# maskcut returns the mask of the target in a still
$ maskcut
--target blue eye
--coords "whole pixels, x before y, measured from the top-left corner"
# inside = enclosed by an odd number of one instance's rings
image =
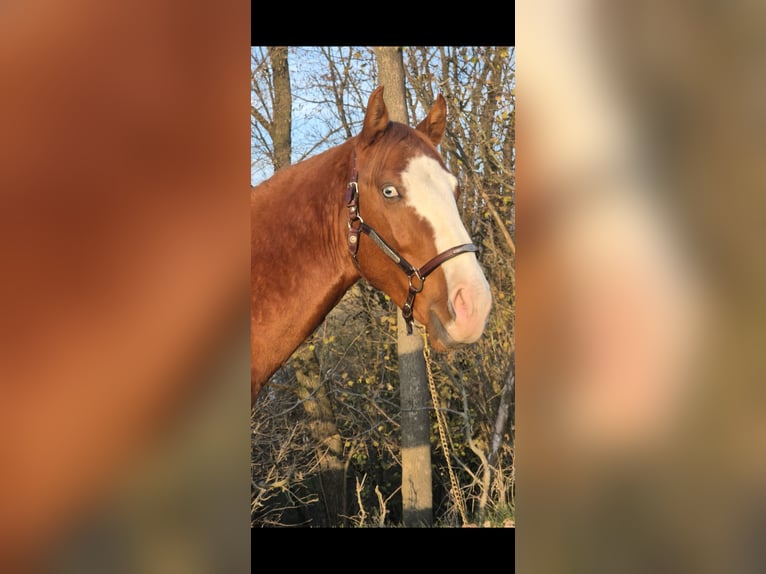
[[[395,187],[391,185],[386,185],[381,190],[384,197],[388,199],[392,199],[398,197],[399,197],[399,193]]]

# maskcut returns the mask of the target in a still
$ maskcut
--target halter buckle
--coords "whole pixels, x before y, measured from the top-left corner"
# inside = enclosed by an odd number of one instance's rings
[[[402,307],[402,317],[404,318],[406,326],[407,334],[412,335],[413,311],[412,306],[414,302],[414,293],[411,292]]]
[[[352,206],[352,205],[356,205],[356,201],[358,197],[358,185],[357,181],[350,181],[347,188],[346,193],[345,200],[348,208]]]

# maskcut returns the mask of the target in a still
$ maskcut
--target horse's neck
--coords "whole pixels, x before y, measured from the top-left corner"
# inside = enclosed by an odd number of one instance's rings
[[[252,381],[254,395],[265,381],[311,333],[359,277],[345,246],[345,216],[343,200],[349,154],[346,146],[341,146],[292,169],[288,169],[254,189],[252,199],[252,317],[251,334],[253,346],[252,367]]]

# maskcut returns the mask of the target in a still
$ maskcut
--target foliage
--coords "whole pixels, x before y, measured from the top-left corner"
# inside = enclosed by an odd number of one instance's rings
[[[460,184],[459,210],[474,242],[480,247],[479,259],[492,289],[493,307],[484,337],[473,346],[443,354],[432,354],[432,366],[441,407],[447,415],[450,455],[472,522],[509,523],[514,503],[514,465],[513,416],[501,430],[502,438],[494,452],[492,446],[501,398],[513,381],[514,323],[514,117],[515,60],[513,47],[411,47],[404,50],[410,123],[424,116],[439,91],[448,102],[448,127],[441,151]],[[351,290],[289,362],[273,378],[256,402],[252,420],[253,526],[329,524],[323,502],[321,458],[329,452],[318,440],[305,411],[306,401],[327,399],[332,411],[331,429],[341,449],[343,508],[338,526],[388,526],[401,524],[398,379],[397,375],[396,308],[386,296],[362,281]],[[359,47],[289,48],[293,103],[293,161],[341,142],[358,132],[377,69],[372,49]],[[268,134],[256,116],[269,117],[267,50],[253,48],[253,173],[268,178]],[[460,525],[438,431],[434,425],[432,435],[435,523],[442,526]],[[301,374],[311,373],[317,383],[307,391]]]

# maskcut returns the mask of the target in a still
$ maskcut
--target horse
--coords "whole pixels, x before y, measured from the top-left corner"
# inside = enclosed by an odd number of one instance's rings
[[[446,102],[440,93],[425,117],[415,128],[390,120],[381,85],[369,97],[361,131],[341,144],[276,172],[272,177],[251,189],[251,399],[253,405],[265,383],[322,321],[344,295],[361,278],[388,295],[401,310],[410,334],[414,320],[425,327],[432,348],[438,352],[477,341],[484,331],[492,301],[489,285],[475,255],[477,250],[462,222],[457,207],[458,187],[456,177],[449,172],[437,148],[446,130]]]

